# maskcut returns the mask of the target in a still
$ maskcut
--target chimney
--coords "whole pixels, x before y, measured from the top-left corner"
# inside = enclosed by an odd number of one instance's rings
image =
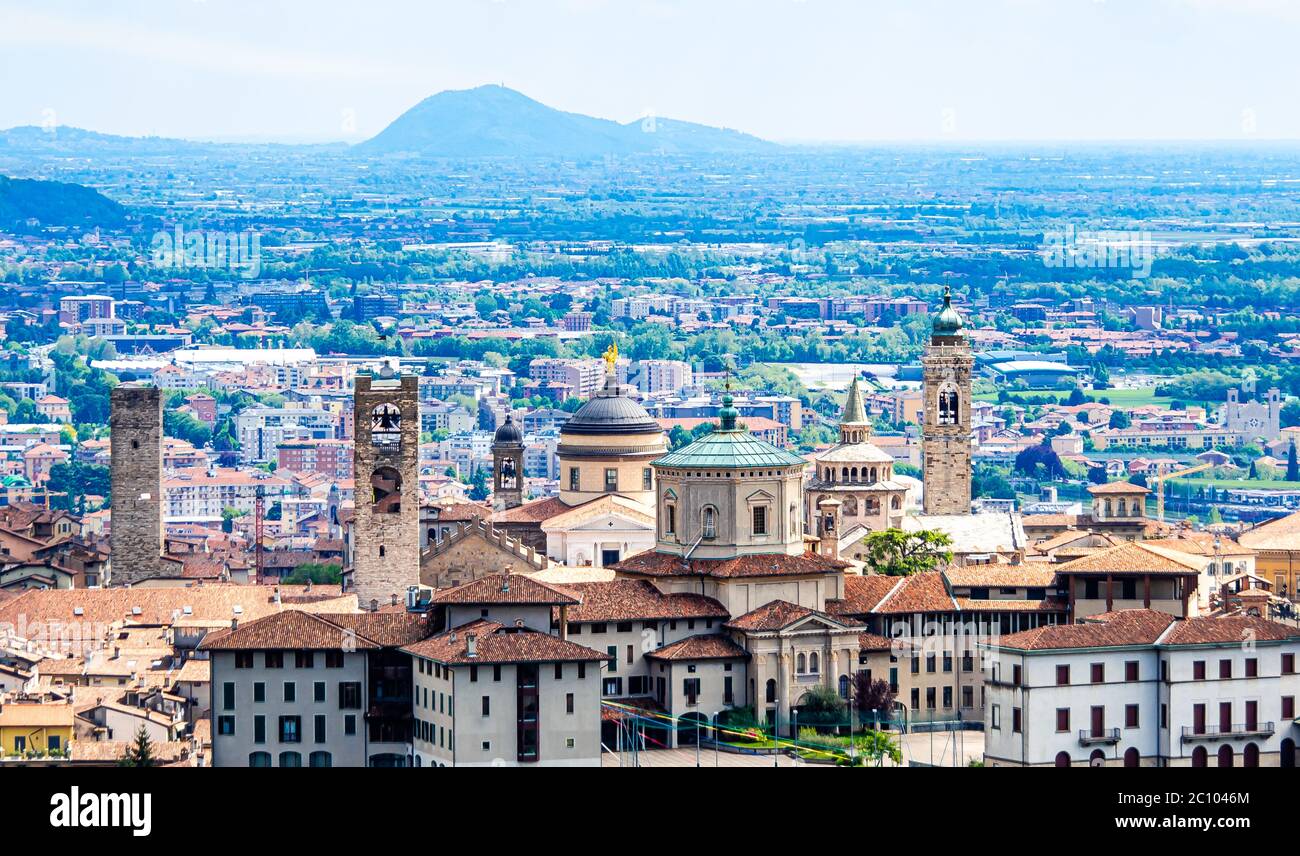
[[[312,581],[310,575],[306,581],[305,590],[306,592],[310,593],[312,589]]]
[[[233,631],[238,629],[238,617],[232,617],[231,622],[231,630]]]
[[[398,594],[396,593],[392,593],[391,598],[391,606],[397,606],[399,601]]]
[[[476,658],[477,654],[477,643],[476,634],[468,633],[466,636],[466,656],[469,658]]]

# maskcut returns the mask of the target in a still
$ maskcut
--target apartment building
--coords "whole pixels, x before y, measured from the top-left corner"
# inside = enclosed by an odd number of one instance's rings
[[[412,684],[410,657],[398,649],[428,635],[425,615],[405,612],[318,614],[289,610],[208,634],[199,647],[211,657],[213,766],[244,767],[409,766],[411,752]]]
[[[1295,658],[1300,651],[1300,629],[1258,618],[1244,616],[1179,618],[1150,609],[1129,609],[1094,616],[1078,624],[1047,626],[1003,637],[986,645],[992,660],[986,681],[986,763],[992,766],[1295,766],[1300,727],[1296,725],[1295,699],[1300,690]]]
[[[529,377],[540,383],[562,384],[568,386],[572,397],[587,399],[591,397],[604,386],[606,370],[604,361],[598,359],[536,358],[529,363]]]
[[[220,521],[225,509],[232,508],[245,513],[252,513],[255,509],[258,491],[262,490],[265,507],[269,508],[273,503],[285,501],[296,494],[297,488],[289,479],[262,471],[215,467],[196,467],[176,471],[163,480],[164,514],[167,521]]]
[[[415,766],[600,766],[600,673],[605,654],[523,625],[480,618],[403,648],[415,662],[413,752]]]
[[[236,435],[240,445],[240,462],[245,463],[264,463],[276,460],[278,447],[285,442],[296,442],[315,439],[327,439],[336,437],[337,415],[324,410],[307,408],[250,407],[234,418]]]
[[[293,472],[310,472],[321,473],[335,479],[352,479],[354,470],[353,459],[353,445],[350,440],[334,439],[317,439],[308,441],[284,443],[279,446],[277,452],[277,470]]]

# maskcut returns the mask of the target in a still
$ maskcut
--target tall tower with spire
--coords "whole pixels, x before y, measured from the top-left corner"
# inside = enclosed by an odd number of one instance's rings
[[[871,432],[871,424],[867,417],[856,375],[851,383],[840,423],[840,444],[853,444],[866,442]]]
[[[971,505],[971,402],[973,355],[965,333],[965,323],[951,301],[951,287],[945,287],[942,310],[933,319],[931,339],[922,358],[924,395],[922,452],[923,456],[924,510],[926,514],[969,514]]]

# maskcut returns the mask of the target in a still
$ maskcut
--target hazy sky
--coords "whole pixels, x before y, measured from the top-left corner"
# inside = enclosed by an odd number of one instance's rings
[[[369,137],[419,100],[440,90],[500,82],[555,107],[625,121],[648,113],[736,128],[781,141],[1201,139],[1300,138],[1300,0],[484,0],[241,2],[234,0],[47,0],[18,3],[0,0],[0,127],[52,121],[106,132],[213,139],[354,140]]]

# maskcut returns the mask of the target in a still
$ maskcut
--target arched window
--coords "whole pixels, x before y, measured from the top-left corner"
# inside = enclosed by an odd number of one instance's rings
[[[875,484],[878,480],[878,469],[873,467],[870,472],[870,483]]]
[[[1131,747],[1124,752],[1124,767],[1140,767],[1140,751],[1135,747]]]
[[[1281,741],[1280,748],[1280,766],[1286,768],[1296,768],[1296,742],[1290,738],[1286,738]]]
[[[841,675],[839,678],[839,693],[841,697],[847,699],[849,696],[850,681],[848,675]]]
[[[509,457],[505,457],[501,462],[499,473],[499,485],[503,488],[508,489],[512,489],[516,487],[516,483],[517,473],[513,459]]]
[[[841,468],[841,477],[843,481],[847,482],[850,480],[849,469],[847,466]]]
[[[797,656],[797,661],[796,670],[797,674],[805,674],[807,670],[807,663],[805,654],[799,653]]]
[[[302,767],[302,755],[297,752],[288,751],[280,753],[279,760],[279,767]]]
[[[1055,756],[1055,767],[1071,767],[1071,759],[1068,752],[1062,751]]]
[[[1243,752],[1243,766],[1248,768],[1259,767],[1259,748],[1257,744],[1252,742],[1247,744]]]
[[[819,674],[820,670],[820,663],[819,656],[816,652],[810,653],[809,662],[809,672],[812,674]]]
[[[1096,749],[1090,754],[1089,761],[1089,766],[1098,767],[1105,766],[1106,757],[1104,751],[1100,749]]]
[[[249,754],[249,767],[261,767],[270,768],[272,765],[272,758],[269,752],[254,752]]]
[[[857,467],[853,467],[850,472],[851,474],[850,478],[852,482],[857,482],[859,479],[859,475]]]
[[[894,510],[899,510],[901,507],[901,500],[899,496],[894,496],[891,501],[891,508]]]
[[[309,762],[311,767],[332,767],[332,753],[324,751],[317,751],[311,753],[309,757]]]
[[[955,386],[948,384],[941,388],[938,394],[938,425],[957,425],[959,417],[959,395]]]
[[[1234,751],[1231,745],[1225,744],[1219,748],[1217,755],[1217,762],[1219,767],[1234,767]]]
[[[376,469],[370,478],[373,495],[372,512],[379,514],[399,513],[401,505],[401,493],[402,481],[400,473],[393,467],[384,466]]]
[[[1106,499],[1104,502],[1104,511],[1105,517],[1110,518],[1112,515],[1112,503],[1110,499]]]
[[[1206,747],[1202,746],[1198,746],[1193,750],[1191,758],[1193,767],[1208,767],[1208,753]]]
[[[765,699],[767,703],[775,703],[777,699],[777,683],[775,679],[769,679],[766,681],[765,692]]]
[[[716,536],[716,509],[712,506],[705,506],[702,513],[703,534],[703,538],[708,539],[714,539]]]

